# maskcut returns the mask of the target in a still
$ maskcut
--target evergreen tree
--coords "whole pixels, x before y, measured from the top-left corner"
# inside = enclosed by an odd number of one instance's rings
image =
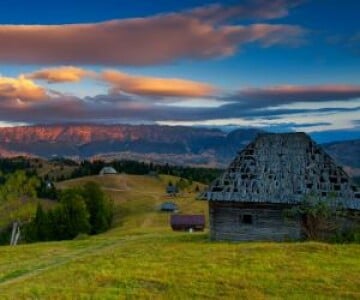
[[[86,204],[89,215],[89,222],[91,227],[90,232],[91,234],[95,234],[103,232],[107,230],[111,226],[112,216],[112,206],[109,200],[101,189],[99,185],[93,182],[88,182],[82,187],[81,192]]]
[[[41,204],[39,203],[38,202],[35,218],[33,223],[34,231],[34,238],[39,241],[45,241],[49,239],[50,238],[49,229],[49,224],[47,215],[44,211]]]
[[[89,214],[85,202],[83,198],[75,189],[69,189],[62,192],[60,198],[60,205],[55,214],[55,220],[60,224],[64,226],[60,232],[63,239],[71,239],[75,237],[80,233],[89,233],[90,229],[89,218]]]

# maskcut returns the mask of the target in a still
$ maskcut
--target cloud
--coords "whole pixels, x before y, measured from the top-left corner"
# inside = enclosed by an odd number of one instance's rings
[[[211,85],[199,82],[181,79],[171,78],[144,77],[142,76],[133,76],[113,70],[107,70],[100,73],[100,78],[111,85],[111,90],[113,93],[117,93],[121,92],[140,95],[155,96],[185,97],[201,97],[210,95],[215,92],[215,88]]]
[[[283,17],[288,15],[289,9],[298,5],[304,1],[296,0],[274,0],[270,1],[266,0],[254,0],[252,1],[247,1],[247,3],[239,5],[225,6],[219,4],[215,4],[203,7],[200,7],[191,11],[192,16],[208,21],[216,23],[222,22],[231,19],[273,19]]]
[[[286,126],[308,131],[317,129],[351,128],[356,126],[360,109],[359,86],[334,85],[312,86],[282,86],[259,88],[249,88],[243,89],[233,95],[224,97],[213,95],[214,90],[212,86],[196,82],[184,80],[133,76],[116,71],[108,70],[96,75],[97,79],[107,81],[113,89],[110,93],[96,96],[78,97],[64,94],[54,91],[48,91],[37,85],[30,79],[20,76],[16,78],[0,77],[0,120],[8,122],[43,123],[89,122],[96,123],[123,123],[156,122],[164,124],[185,124],[189,125],[214,124],[227,124],[231,123],[249,126]],[[219,99],[219,106],[205,106],[200,103],[196,106],[181,106],[181,101],[187,104],[185,97],[196,97],[189,95],[209,93],[200,99]],[[180,101],[177,105],[168,105],[174,98]]]
[[[5,101],[9,102],[14,100],[18,102],[35,102],[44,100],[47,98],[47,94],[45,90],[41,87],[37,85],[31,80],[27,79],[23,76],[19,76],[18,78],[0,77],[0,98],[1,102]]]
[[[230,24],[231,18],[254,17],[270,18],[286,14],[290,1],[275,1],[275,4],[268,4],[274,1],[258,1],[259,5],[235,6],[231,7],[211,6],[184,12],[158,15],[150,17],[116,20],[99,23],[56,25],[0,25],[0,62],[34,64],[85,64],[126,65],[149,65],[167,63],[183,59],[204,59],[227,56],[234,54],[238,48],[250,43],[258,43],[264,47],[276,45],[298,45],[303,42],[305,30],[298,26],[289,25],[255,24],[242,26]]]
[[[179,107],[155,104],[150,101],[143,101],[141,97],[137,97],[123,101],[123,94],[112,94],[110,95],[99,95],[95,97],[87,97],[84,99],[66,95],[54,97],[46,101],[33,103],[25,107],[3,107],[0,102],[0,119],[4,121],[19,122],[42,123],[83,122],[95,122],[110,123],[114,122],[161,121],[167,121],[170,123],[177,121],[182,122],[196,122],[200,123],[205,121],[222,119],[224,121],[239,118],[246,121],[248,124],[261,122],[261,120],[267,120],[265,124],[277,124],[283,120],[290,122],[298,118],[299,122],[303,123],[326,122],[335,121],[330,116],[336,114],[335,122],[339,115],[343,116],[350,115],[346,122],[350,122],[354,120],[353,115],[358,115],[359,107],[351,108],[333,107],[316,109],[308,108],[288,109],[284,108],[273,110],[266,109],[267,107],[260,108],[245,107],[239,103],[231,103],[223,105],[219,107]]]
[[[77,82],[81,80],[85,77],[90,77],[106,83],[111,86],[110,93],[121,93],[157,97],[197,97],[208,96],[214,93],[216,89],[212,86],[208,84],[200,82],[175,78],[162,78],[154,77],[134,76],[115,70],[105,70],[99,73],[72,66],[61,66],[63,67],[46,68],[24,75],[24,78],[36,80],[44,80],[51,83]],[[131,100],[130,96],[125,97],[125,94],[123,99]]]
[[[224,100],[231,101],[238,101],[244,103],[244,106],[260,107],[273,106],[298,102],[324,102],[337,100],[340,101],[345,101],[360,98],[360,85],[330,85],[308,86],[280,85],[282,86],[278,86],[261,88],[245,88],[232,95],[224,97]]]
[[[76,82],[80,81],[80,80],[86,76],[90,76],[94,75],[94,73],[83,69],[71,66],[65,66],[61,67],[44,69],[25,75],[25,77],[31,79],[44,80],[50,83]]]

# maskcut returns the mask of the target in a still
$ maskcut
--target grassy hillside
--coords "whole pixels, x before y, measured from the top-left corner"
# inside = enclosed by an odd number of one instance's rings
[[[158,212],[159,206],[166,201],[171,201],[177,204],[181,213],[192,213],[207,214],[207,203],[204,201],[195,200],[197,195],[194,191],[197,184],[203,189],[203,185],[199,183],[195,183],[185,191],[180,194],[176,197],[169,198],[165,193],[165,189],[169,181],[176,182],[180,179],[173,176],[162,175],[158,176],[118,175],[107,175],[103,176],[91,176],[65,181],[58,184],[59,188],[73,187],[91,181],[97,182],[109,195],[114,201],[116,206],[115,227],[119,227],[120,231],[134,232],[145,229],[153,231],[153,229],[170,231],[168,219],[170,214]]]
[[[263,299],[272,298],[285,298],[306,299],[310,298],[331,299],[345,298],[354,299],[360,298],[360,245],[333,245],[318,243],[232,243],[209,242],[207,233],[186,233],[172,232],[168,225],[169,214],[157,212],[158,205],[165,200],[164,189],[170,179],[174,182],[178,179],[165,176],[160,177],[120,175],[116,176],[97,176],[73,180],[59,183],[59,187],[73,186],[89,180],[99,182],[108,193],[113,197],[117,207],[116,221],[113,229],[104,234],[72,241],[31,244],[12,247],[1,247],[0,264],[0,299],[89,299],[148,298],[152,299],[235,298]],[[184,213],[207,213],[207,202],[195,200],[195,193],[184,193],[184,195],[173,199]]]

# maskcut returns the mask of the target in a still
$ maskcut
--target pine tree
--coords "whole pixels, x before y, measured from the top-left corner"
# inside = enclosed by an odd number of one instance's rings
[[[48,220],[47,215],[44,211],[41,204],[39,203],[38,202],[35,218],[33,222],[34,230],[34,238],[39,241],[45,241],[49,239],[49,224]]]
[[[64,229],[62,232],[63,238],[67,239],[71,239],[75,237],[80,233],[89,233],[90,229],[89,218],[89,214],[84,200],[80,194],[74,189],[70,189],[63,192],[60,197],[60,206],[57,212],[60,224],[64,225]]]
[[[83,187],[81,192],[84,199],[90,216],[89,221],[91,227],[90,232],[91,234],[95,234],[103,232],[107,230],[111,226],[112,216],[112,207],[109,200],[101,189],[99,185],[92,182],[87,182]]]

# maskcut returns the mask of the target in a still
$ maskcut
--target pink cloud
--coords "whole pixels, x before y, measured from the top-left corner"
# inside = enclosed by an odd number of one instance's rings
[[[247,4],[234,5],[230,6],[224,6],[219,4],[215,4],[203,7],[200,7],[192,10],[191,13],[194,16],[208,21],[215,22],[222,22],[231,19],[273,19],[283,17],[288,15],[289,9],[298,5],[304,1],[300,0],[253,0],[247,2]]]
[[[240,47],[249,43],[257,42],[264,46],[270,46],[279,44],[294,45],[301,43],[305,32],[300,26],[257,24],[246,26],[224,24],[233,17],[255,16],[270,18],[286,14],[288,7],[287,1],[275,1],[276,5],[268,3],[271,1],[258,1],[264,6],[236,6],[230,7],[212,6],[185,12],[160,15],[149,17],[108,21],[101,23],[58,25],[0,25],[0,61],[9,63],[72,64],[90,63],[88,64],[147,65],[165,63],[181,59],[202,59],[232,55]]]
[[[110,84],[112,88],[112,92],[116,93],[121,92],[140,95],[154,96],[197,97],[208,96],[215,92],[215,88],[211,85],[199,82],[174,78],[159,78],[155,77],[133,76],[120,72],[112,70],[107,70],[101,73],[100,78]]]

